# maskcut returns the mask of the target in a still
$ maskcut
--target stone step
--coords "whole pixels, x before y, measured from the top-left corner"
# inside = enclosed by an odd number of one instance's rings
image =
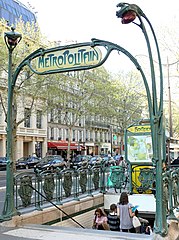
[[[18,236],[20,238],[22,237],[27,240],[33,239],[40,240],[57,240],[61,239],[66,240],[120,240],[136,240],[149,239],[147,240],[154,239],[153,236],[154,235],[137,234],[118,232],[93,230],[93,229],[72,228],[42,225],[28,225],[26,226],[6,231],[6,232],[2,233],[7,236],[11,236],[18,240]]]

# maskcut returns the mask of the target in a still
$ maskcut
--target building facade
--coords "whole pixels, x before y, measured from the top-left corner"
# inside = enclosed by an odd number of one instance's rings
[[[30,11],[27,7],[17,0],[0,0],[0,18],[2,18],[6,20],[8,25],[11,26],[11,25],[15,25],[17,20],[18,20],[21,18],[25,23],[28,22],[36,22],[36,18],[34,13]]]
[[[17,136],[15,158],[18,159],[22,157],[26,157],[30,155],[36,155],[40,157],[44,156],[47,152],[47,118],[46,114],[42,114],[41,110],[35,106],[34,107],[31,115],[18,125],[17,130]],[[6,126],[5,117],[6,119],[5,113],[3,109],[2,103],[0,103],[0,150],[1,148],[0,156],[6,156]],[[20,122],[21,120],[25,118],[25,115],[27,110],[29,106],[27,104],[24,108],[24,101],[22,100],[22,96],[20,96],[18,102],[18,109],[21,111],[18,111],[16,123]]]
[[[66,155],[67,150],[68,146],[68,141],[70,140],[71,144],[70,147],[72,153],[86,155],[112,154],[113,155],[117,154],[121,154],[123,150],[123,145],[120,133],[116,127],[112,127],[112,125],[102,123],[102,121],[92,120],[86,120],[85,117],[78,122],[75,127],[73,127],[69,135],[69,127],[63,123],[59,119],[53,117],[54,113],[48,113],[48,128],[47,132],[48,140],[48,154],[55,154]],[[71,135],[70,139],[69,138],[70,134]]]
[[[17,127],[17,136],[15,158],[17,159],[21,157],[26,157],[30,155],[36,155],[40,157],[44,156],[47,152],[47,116],[42,113],[40,107],[37,103],[32,110],[32,114],[27,118],[25,118],[26,113],[30,106],[29,106],[28,102],[30,103],[31,99],[28,101],[24,101],[24,96],[18,96],[18,105],[17,118],[16,122],[18,123],[21,119],[25,119],[25,121],[22,121]],[[16,24],[16,20],[22,19],[25,23],[28,22],[35,22],[36,20],[35,15],[25,6],[17,0],[0,0],[0,18],[6,20],[7,26],[11,26]],[[5,122],[6,117],[5,113],[4,108],[6,104],[6,100],[4,97],[3,102],[1,100],[0,107],[0,156],[6,156],[6,120]],[[7,79],[7,73],[2,73],[0,77],[0,88],[1,96],[6,95],[7,90],[4,84],[3,79]]]

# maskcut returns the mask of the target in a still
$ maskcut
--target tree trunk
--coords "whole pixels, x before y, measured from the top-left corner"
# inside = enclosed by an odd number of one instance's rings
[[[122,133],[121,135],[120,148],[120,155],[122,155],[124,150],[123,146],[124,144],[124,135]]]
[[[69,127],[69,131],[68,142],[67,157],[67,166],[70,167],[71,157],[70,155],[71,153],[70,147],[71,143],[72,129],[73,128]]]

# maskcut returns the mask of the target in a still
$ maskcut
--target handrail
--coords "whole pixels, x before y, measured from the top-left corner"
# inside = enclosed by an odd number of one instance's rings
[[[29,187],[31,188],[41,196],[47,201],[50,203],[59,210],[63,213],[69,218],[77,224],[82,228],[84,229],[86,228],[82,225],[72,217],[65,212],[65,211],[60,208],[55,204],[51,201],[45,196],[32,186],[33,185],[28,184]]]

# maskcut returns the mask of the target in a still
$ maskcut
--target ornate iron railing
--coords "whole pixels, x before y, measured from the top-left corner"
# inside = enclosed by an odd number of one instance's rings
[[[14,177],[15,203],[15,207],[20,213],[24,209],[28,207],[32,209],[36,209],[41,210],[49,205],[48,200],[56,203],[57,204],[62,204],[65,202],[73,200],[78,200],[87,196],[91,196],[100,192],[104,193],[108,190],[113,187],[112,185],[108,186],[106,184],[108,181],[110,173],[110,168],[98,166],[97,167],[87,168],[69,169],[61,170],[57,168],[55,172],[47,171],[37,173],[33,172],[23,172],[17,173]],[[34,191],[33,188],[37,190],[38,191]],[[44,195],[46,199],[41,196]]]
[[[23,213],[28,208],[32,210],[40,210],[49,206],[49,202],[52,202],[56,204],[62,204],[68,201],[77,200],[88,196],[92,196],[100,192],[105,193],[113,189],[116,192],[127,191],[131,194],[138,193],[143,194],[148,193],[155,194],[155,185],[156,173],[155,168],[136,167],[132,168],[132,173],[127,169],[119,166],[105,167],[103,165],[89,168],[69,169],[63,170],[57,169],[55,172],[47,171],[37,173],[31,172],[21,172],[16,174],[14,178],[15,188],[15,206],[19,213]],[[179,211],[179,167],[176,166],[163,171],[163,179],[164,201],[167,211],[167,218],[177,220],[174,211]],[[133,181],[129,181],[131,177]]]

